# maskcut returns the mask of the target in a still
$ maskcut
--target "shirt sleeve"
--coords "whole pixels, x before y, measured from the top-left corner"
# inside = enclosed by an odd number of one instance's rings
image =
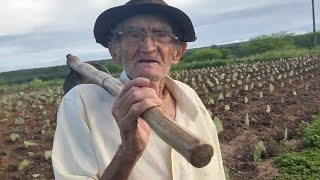
[[[60,105],[57,116],[57,126],[55,134],[52,152],[52,161],[54,174],[56,180],[89,180],[98,179],[99,172],[95,153],[92,142],[90,128],[88,124],[86,112],[82,99],[79,93],[74,88],[64,97]]]
[[[202,115],[207,126],[210,132],[211,137],[213,145],[214,145],[214,155],[213,159],[215,159],[214,164],[215,162],[218,167],[218,170],[214,170],[218,172],[216,175],[216,179],[223,180],[225,179],[225,174],[224,170],[222,157],[218,135],[215,124],[214,124],[212,119],[205,106],[202,102],[199,96],[194,92],[196,97],[197,101],[201,108]]]
[[[214,159],[218,160],[217,161],[213,163],[217,163],[219,167],[219,178],[216,179],[224,180],[225,178],[225,174],[224,170],[222,157],[218,135],[215,124],[214,124],[212,119],[210,115],[204,105],[203,104],[204,109],[203,110],[204,117],[207,125],[211,131],[212,139],[214,147],[215,145],[214,152]]]

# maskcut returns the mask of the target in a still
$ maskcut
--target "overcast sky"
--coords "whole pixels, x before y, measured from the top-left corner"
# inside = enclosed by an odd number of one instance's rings
[[[96,60],[110,58],[108,51],[100,45],[96,43],[93,34],[93,26],[98,15],[105,10],[112,7],[124,4],[128,0],[1,0],[0,13],[0,72],[65,64],[65,55],[70,53],[76,55],[83,60]],[[312,21],[311,0],[208,0],[167,0],[166,2],[171,5],[181,9],[189,15],[194,25],[198,39],[196,42],[187,44],[189,48],[207,46],[215,44],[222,44],[247,40],[258,35],[284,31],[300,34],[301,33],[312,32]],[[320,29],[320,0],[314,0],[315,4],[317,29]]]

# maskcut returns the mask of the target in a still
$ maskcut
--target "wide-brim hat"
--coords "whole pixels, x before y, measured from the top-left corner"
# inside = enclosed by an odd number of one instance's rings
[[[95,23],[94,30],[94,35],[97,43],[99,43],[108,49],[108,43],[111,37],[110,35],[112,27],[113,28],[127,18],[142,14],[156,14],[160,16],[164,17],[170,21],[171,25],[178,29],[180,35],[181,35],[180,40],[184,42],[192,42],[197,39],[195,33],[193,25],[189,17],[182,11],[174,7],[170,6],[162,0],[131,0],[124,5],[111,8],[105,11],[99,15]]]

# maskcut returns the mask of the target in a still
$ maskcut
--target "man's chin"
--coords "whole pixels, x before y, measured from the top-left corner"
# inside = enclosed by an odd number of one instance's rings
[[[162,74],[155,74],[145,73],[141,73],[137,76],[135,77],[143,77],[150,80],[152,82],[157,82],[161,80],[163,77],[164,79],[164,75]]]

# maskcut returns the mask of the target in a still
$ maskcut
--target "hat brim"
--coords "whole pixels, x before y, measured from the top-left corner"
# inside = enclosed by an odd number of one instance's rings
[[[182,11],[174,7],[158,4],[144,3],[139,4],[125,5],[112,8],[105,11],[99,15],[95,23],[94,30],[94,36],[97,43],[99,43],[108,49],[108,43],[110,40],[110,30],[127,18],[135,16],[141,14],[158,14],[166,18],[171,21],[172,25],[177,26],[178,29],[182,37],[182,41],[187,42],[192,42],[196,40],[194,28],[192,23],[189,17]]]

